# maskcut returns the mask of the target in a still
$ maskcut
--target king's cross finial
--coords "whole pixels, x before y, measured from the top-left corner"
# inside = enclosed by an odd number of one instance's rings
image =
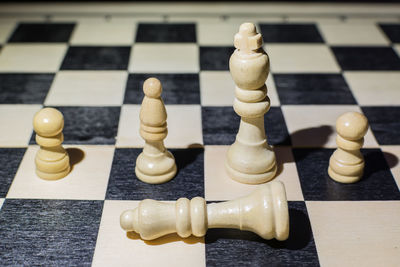
[[[262,37],[260,33],[257,33],[255,25],[252,23],[243,23],[240,27],[239,31],[236,35],[235,33],[234,41],[234,45],[236,49],[248,51],[251,50],[256,50],[262,46]]]

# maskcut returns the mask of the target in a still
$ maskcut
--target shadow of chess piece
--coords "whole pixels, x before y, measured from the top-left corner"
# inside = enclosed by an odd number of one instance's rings
[[[53,108],[44,108],[35,114],[33,122],[34,129],[36,133],[36,142],[41,146],[35,157],[36,173],[40,178],[47,180],[56,180],[65,177],[70,171],[70,161],[69,156],[65,149],[61,146],[64,139],[62,131],[64,126],[64,119],[61,112]]]
[[[78,148],[66,148],[67,154],[69,155],[70,161],[70,165],[71,171],[73,170],[74,166],[83,160],[85,156],[85,152],[82,150]]]
[[[389,167],[389,168],[393,168],[397,166],[399,162],[399,160],[396,155],[393,154],[385,151],[383,151],[384,156]]]

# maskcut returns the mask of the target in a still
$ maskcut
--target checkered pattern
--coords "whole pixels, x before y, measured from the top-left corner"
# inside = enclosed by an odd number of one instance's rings
[[[174,234],[146,243],[133,233],[126,234],[119,226],[119,215],[126,209],[135,207],[141,199],[148,198],[169,201],[182,197],[204,196],[208,201],[228,200],[250,193],[256,186],[240,184],[229,179],[223,167],[228,146],[234,141],[240,118],[233,112],[234,85],[229,74],[228,61],[233,50],[232,38],[240,23],[227,20],[216,23],[191,17],[184,22],[169,23],[121,20],[78,20],[54,17],[55,22],[10,21],[0,25],[0,170],[0,261],[2,265],[30,265],[157,266],[287,266],[349,266],[399,266],[400,226],[400,134],[400,57],[400,24],[376,21],[368,23],[333,21],[297,22],[288,17],[289,23],[259,19],[257,25],[264,37],[265,48],[271,59],[271,73],[267,81],[272,107],[265,117],[268,140],[275,147],[279,168],[277,180],[284,181],[287,190],[291,227],[289,239],[284,242],[262,240],[254,234],[235,230],[211,229],[204,238],[191,237],[183,240]],[[152,76],[158,77],[164,86],[163,97],[167,109],[169,133],[165,143],[175,156],[179,171],[174,179],[163,185],[151,185],[140,182],[135,176],[134,165],[143,144],[138,132],[143,80]],[[336,146],[334,125],[337,117],[347,111],[360,111],[368,117],[371,127],[365,138],[364,154],[366,162],[365,175],[360,182],[348,185],[336,183],[327,176],[328,159]],[[72,171],[66,178],[53,182],[43,181],[35,176],[34,156],[37,150],[32,129],[32,116],[43,106],[57,107],[65,116],[65,146],[71,158]]]

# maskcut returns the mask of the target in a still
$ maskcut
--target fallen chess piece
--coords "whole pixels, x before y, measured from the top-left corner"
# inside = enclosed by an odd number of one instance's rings
[[[120,225],[126,231],[134,231],[140,235],[143,240],[152,240],[171,233],[177,233],[180,237],[184,238],[188,237],[192,234],[197,237],[201,237],[205,235],[208,228],[232,228],[254,232],[265,239],[270,239],[275,238],[280,241],[287,240],[289,233],[289,222],[288,207],[285,189],[283,182],[274,181],[267,184],[261,185],[250,195],[234,200],[218,203],[213,203],[206,205],[205,199],[200,197],[196,197],[191,200],[182,197],[175,202],[163,202],[147,199],[140,202],[137,208],[133,210],[127,210],[122,213],[120,219]]]

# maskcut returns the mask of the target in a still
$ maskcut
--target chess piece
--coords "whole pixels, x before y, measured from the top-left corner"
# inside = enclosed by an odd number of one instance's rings
[[[62,113],[56,109],[52,108],[44,108],[35,114],[33,122],[34,129],[36,133],[36,141],[40,146],[35,158],[36,168],[36,174],[41,178],[47,180],[56,180],[64,177],[70,172],[70,162],[68,154],[62,146],[62,143],[64,139],[62,131],[64,126],[64,119]]]
[[[176,232],[181,237],[186,238],[192,234],[198,237],[204,236],[208,228],[233,228],[243,230],[251,231],[266,239],[287,240],[289,233],[289,223],[288,206],[286,196],[285,188],[282,182],[277,181],[262,185],[255,190],[252,194],[238,199],[219,203],[213,203],[206,205],[205,199],[200,197],[196,197],[190,200],[186,198],[180,198],[176,202],[168,203],[147,199],[140,202],[137,208],[123,212],[120,218],[121,227],[126,231],[135,231],[145,240],[150,240],[155,239],[164,235]]]
[[[277,168],[275,154],[273,150],[269,145],[266,138],[264,126],[264,114],[270,109],[270,101],[267,95],[267,88],[265,84],[269,71],[269,60],[268,56],[262,48],[262,38],[261,34],[257,33],[254,24],[250,23],[245,23],[240,26],[239,32],[235,35],[234,44],[236,48],[230,59],[230,71],[233,79],[236,85],[235,90],[235,98],[233,106],[236,113],[241,116],[240,127],[235,141],[228,150],[226,168],[231,178],[239,182],[250,184],[257,184],[266,182],[270,180],[275,176]]]
[[[364,142],[364,137],[368,129],[368,123],[367,119],[363,114],[356,112],[348,112],[339,117],[336,122],[337,136],[336,141],[338,148],[332,155],[329,162],[328,174],[335,181],[343,183],[353,183],[358,181],[363,175],[364,163],[364,158],[360,151],[361,148]]]
[[[162,98],[161,100],[162,87],[160,81],[155,78],[149,78],[144,82],[143,89],[145,95],[142,104],[140,111],[140,134],[145,141],[143,152],[137,157],[135,171],[136,175],[141,181],[152,184],[157,184],[166,182],[170,180],[175,176],[177,169],[173,155],[165,148],[163,141],[167,135],[167,122],[166,124],[167,114]]]

